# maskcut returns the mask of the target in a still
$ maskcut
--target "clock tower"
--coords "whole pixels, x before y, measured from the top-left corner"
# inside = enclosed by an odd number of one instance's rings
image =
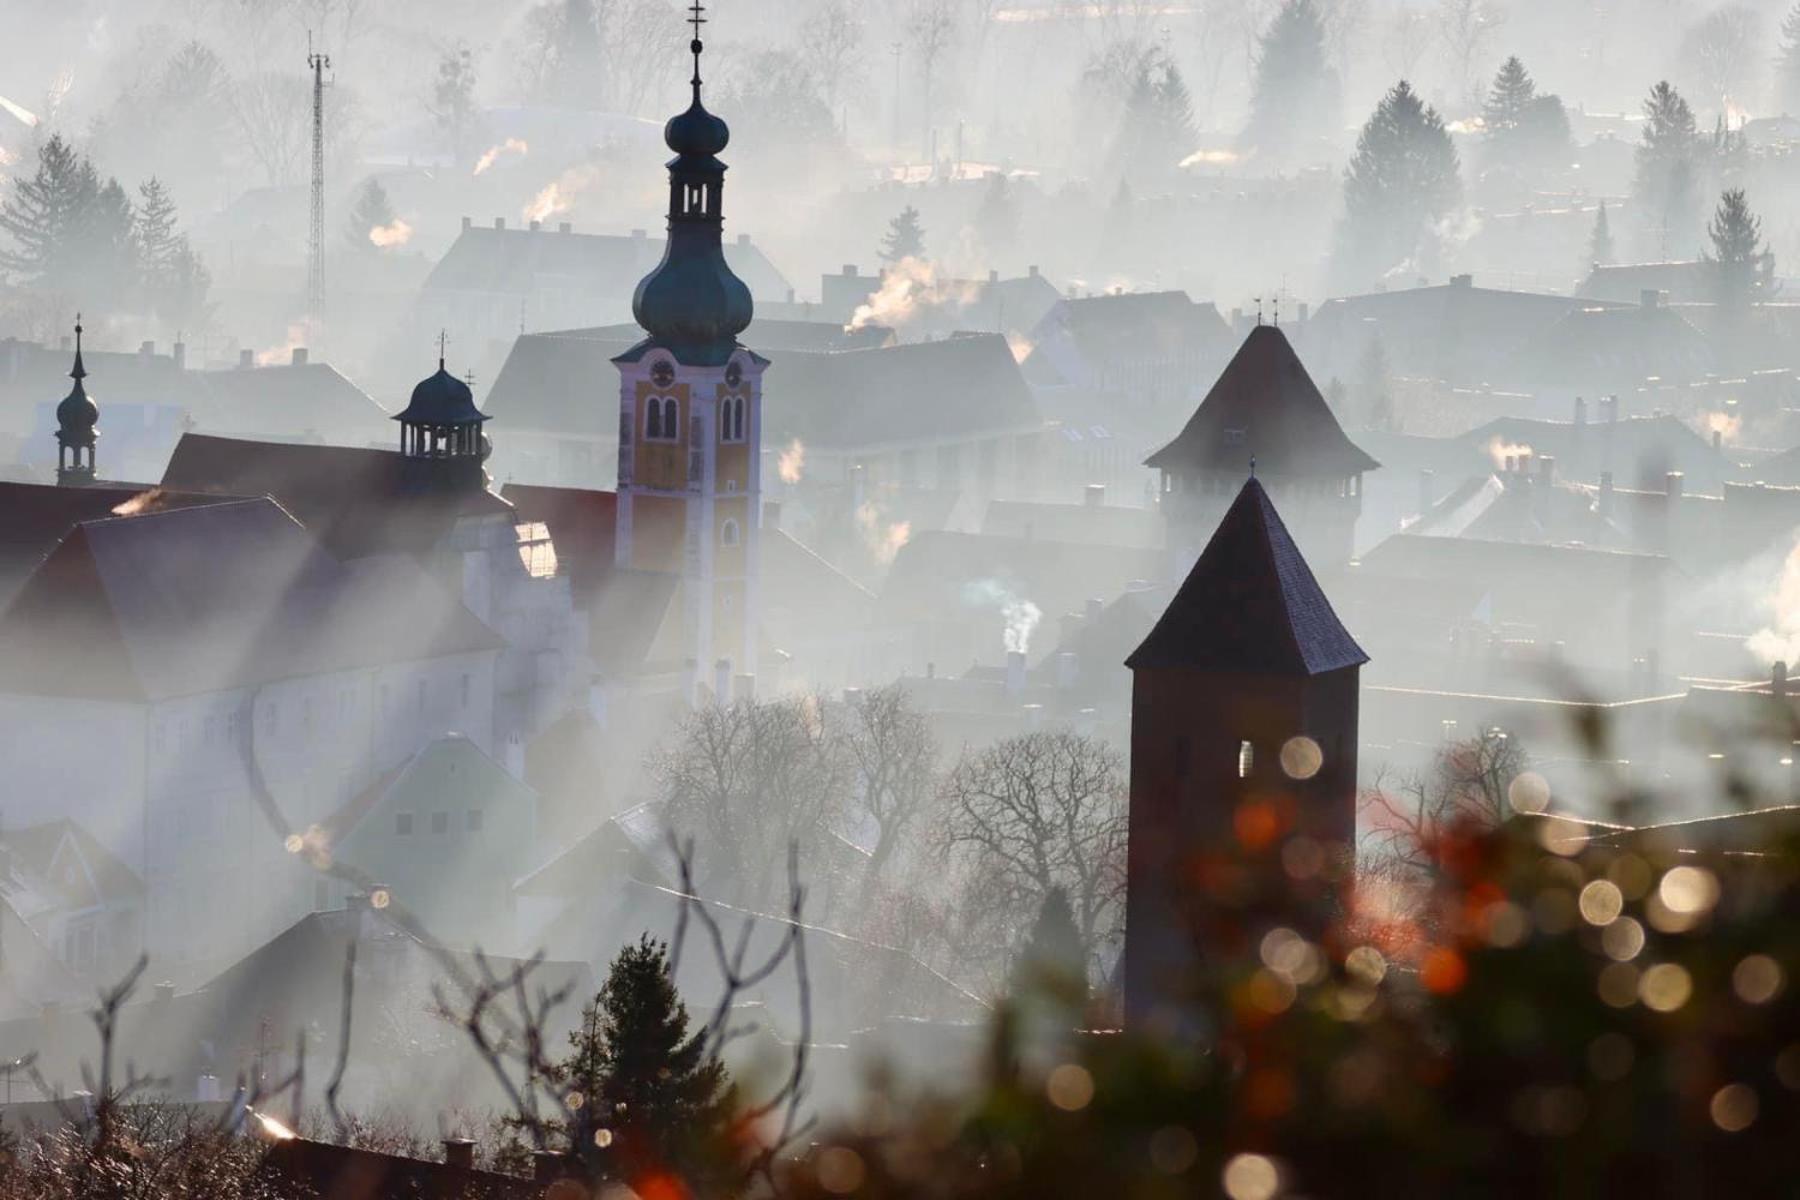
[[[718,681],[756,673],[762,374],[769,363],[736,341],[753,317],[751,292],[726,264],[722,246],[722,189],[726,166],[717,156],[729,142],[728,126],[701,103],[702,4],[692,5],[692,104],[668,122],[663,136],[672,152],[666,255],[636,288],[632,311],[647,338],[614,360],[621,373],[616,558],[621,568],[678,575],[683,640],[693,665],[693,694],[710,685],[719,700]]]

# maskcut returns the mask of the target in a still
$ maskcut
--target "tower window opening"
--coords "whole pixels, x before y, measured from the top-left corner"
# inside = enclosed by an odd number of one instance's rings
[[[1249,778],[1253,770],[1254,764],[1254,750],[1252,742],[1244,740],[1239,743],[1237,764],[1239,778]]]
[[[721,524],[721,543],[727,546],[735,546],[739,544],[740,537],[738,523],[732,519],[728,519]]]

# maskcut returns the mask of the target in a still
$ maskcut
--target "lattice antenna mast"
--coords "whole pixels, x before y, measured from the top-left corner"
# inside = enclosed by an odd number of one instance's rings
[[[323,321],[324,309],[324,225],[324,145],[323,106],[324,72],[330,65],[329,56],[314,51],[310,32],[307,62],[313,74],[311,194],[308,271],[308,312],[316,330]]]

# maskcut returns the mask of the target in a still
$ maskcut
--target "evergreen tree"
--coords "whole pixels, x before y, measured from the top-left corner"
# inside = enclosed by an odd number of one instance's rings
[[[1329,135],[1337,124],[1338,80],[1327,59],[1324,21],[1317,0],[1285,0],[1260,41],[1249,119],[1240,140],[1244,147],[1279,162],[1290,160],[1318,139]]]
[[[1037,995],[1052,999],[1058,1008],[1068,1008],[1078,1013],[1085,1007],[1089,995],[1088,976],[1089,954],[1080,934],[1066,890],[1058,885],[1046,893],[1037,917],[1015,959],[1012,975],[1012,990],[1016,997]]]
[[[38,164],[34,175],[15,177],[12,194],[0,206],[0,228],[10,237],[11,245],[0,249],[0,266],[13,273],[19,282],[32,285],[65,285],[70,283],[79,237],[96,201],[101,186],[93,166],[59,135],[54,135],[40,147]]]
[[[1125,105],[1115,152],[1121,178],[1157,179],[1171,175],[1193,149],[1197,138],[1192,113],[1191,98],[1177,67],[1157,52],[1140,59]]]
[[[1509,57],[1497,73],[1492,90],[1483,107],[1484,141],[1489,159],[1498,164],[1515,167],[1537,166],[1555,160],[1569,149],[1570,131],[1566,111],[1559,97],[1540,93],[1520,59]]]
[[[882,261],[892,264],[908,258],[921,259],[925,254],[924,234],[918,210],[909,204],[890,221],[888,230],[883,239],[879,256]]]
[[[181,241],[176,229],[176,208],[167,188],[158,177],[153,176],[139,188],[139,203],[136,209],[134,231],[139,269],[148,277],[168,268],[173,261]]]
[[[728,1136],[733,1106],[732,1086],[724,1065],[708,1052],[702,1032],[689,1033],[689,1015],[675,988],[665,945],[646,936],[617,954],[600,994],[584,1009],[581,1024],[570,1036],[571,1053],[557,1068],[554,1082],[574,1099],[575,1121],[557,1128],[574,1153],[635,1183],[653,1173],[673,1172],[686,1184],[685,1193],[707,1195],[731,1191],[735,1163]],[[607,1142],[605,1154],[595,1154],[600,1142]]]
[[[1441,117],[1421,100],[1404,80],[1385,95],[1361,131],[1344,183],[1345,216],[1338,232],[1336,275],[1345,288],[1364,288],[1386,273],[1405,267],[1417,268],[1435,249],[1433,227],[1461,201],[1457,157]]]
[[[1601,201],[1590,236],[1588,260],[1592,266],[1608,266],[1613,264],[1615,251],[1605,202]]]
[[[210,275],[184,235],[178,232],[176,206],[166,186],[154,176],[139,187],[139,201],[133,215],[133,241],[134,257],[145,305],[168,325],[178,329],[200,328],[206,323],[206,294],[210,286]]]
[[[374,252],[378,247],[376,241],[372,239],[372,233],[377,230],[391,228],[394,224],[396,216],[385,190],[376,179],[370,178],[358,191],[345,228],[345,239],[351,249],[364,253]]]
[[[1718,304],[1724,309],[1741,310],[1771,287],[1773,273],[1773,257],[1763,246],[1760,219],[1750,211],[1743,189],[1731,189],[1724,192],[1707,230],[1710,247],[1705,259],[1714,266]]]
[[[1512,55],[1502,65],[1497,73],[1491,92],[1483,107],[1483,115],[1486,139],[1492,141],[1517,127],[1536,95],[1535,83],[1518,57]]]
[[[598,14],[593,0],[548,0],[541,8],[549,44],[544,48],[547,60],[544,75],[544,91],[551,102],[574,108],[597,108],[602,101],[601,40]]]
[[[1697,189],[1701,147],[1692,110],[1671,84],[1665,81],[1657,83],[1643,105],[1646,121],[1635,157],[1633,198],[1644,225],[1641,231],[1659,257],[1691,252],[1692,238],[1686,231],[1699,228]]]

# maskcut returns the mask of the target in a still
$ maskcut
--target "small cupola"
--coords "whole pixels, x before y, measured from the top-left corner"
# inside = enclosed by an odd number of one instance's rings
[[[56,407],[58,452],[58,483],[76,485],[91,482],[95,476],[95,451],[98,435],[98,407],[85,391],[84,381],[86,374],[82,351],[83,326],[78,314],[75,326],[75,353],[73,365],[69,374],[73,382],[70,392]]]

